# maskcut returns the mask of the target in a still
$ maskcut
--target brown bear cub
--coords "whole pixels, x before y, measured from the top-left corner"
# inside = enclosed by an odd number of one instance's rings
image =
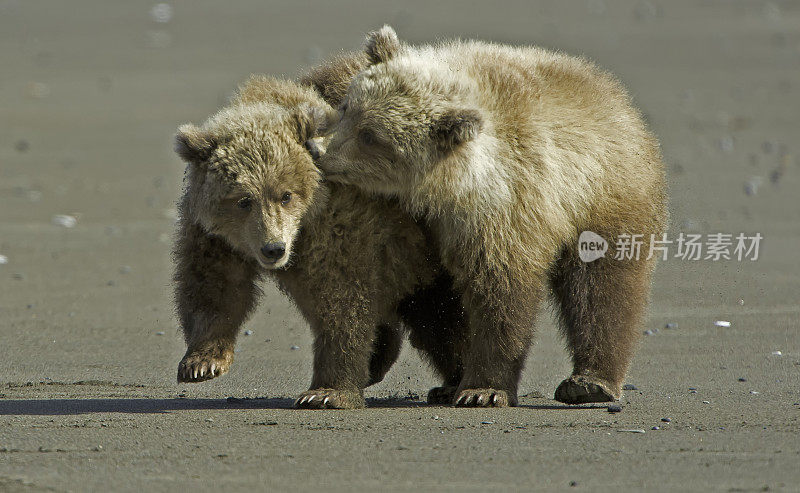
[[[390,26],[368,35],[365,52],[372,65],[352,80],[320,165],[328,179],[399,199],[407,210],[426,218],[445,267],[453,276],[467,313],[470,341],[463,355],[464,375],[452,403],[458,406],[503,406],[516,404],[518,381],[531,341],[536,310],[550,288],[560,312],[561,325],[574,363],[573,375],[559,384],[554,398],[567,404],[618,400],[647,303],[654,259],[647,259],[652,234],[660,240],[667,220],[665,181],[659,146],[621,85],[613,77],[584,60],[535,48],[522,48],[470,41],[419,47],[403,46]],[[578,239],[582,231],[594,231],[611,244],[606,256],[590,263],[579,260]],[[617,242],[627,235],[641,235],[641,258],[614,259]]]
[[[365,60],[361,55],[341,58],[311,73],[302,84],[255,76],[241,88],[232,103],[199,126],[183,125],[176,136],[176,151],[188,163],[174,255],[176,263],[176,305],[188,348],[178,368],[178,382],[201,382],[228,372],[238,331],[256,305],[259,294],[258,281],[265,276],[272,277],[293,300],[310,325],[315,336],[313,378],[310,388],[296,402],[300,408],[355,408],[364,406],[363,388],[381,380],[398,355],[402,342],[401,317],[410,329],[412,344],[421,349],[445,382],[443,387],[431,390],[429,400],[449,402],[463,373],[456,346],[465,326],[459,296],[451,291],[452,280],[441,270],[422,230],[395,202],[368,196],[346,185],[324,183],[304,143],[314,136],[325,111],[335,112],[313,87],[343,93],[351,76]]]

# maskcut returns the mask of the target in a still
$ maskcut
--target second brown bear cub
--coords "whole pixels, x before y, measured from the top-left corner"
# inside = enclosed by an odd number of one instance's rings
[[[197,383],[229,371],[237,332],[257,303],[259,279],[271,275],[292,298],[311,327],[315,337],[313,379],[309,390],[299,397],[297,406],[316,408],[352,408],[365,406],[362,388],[381,380],[398,355],[401,343],[400,317],[410,327],[412,344],[423,351],[443,379],[444,387],[433,389],[428,400],[449,402],[462,374],[456,343],[465,329],[459,298],[452,293],[448,275],[442,272],[422,230],[396,203],[364,195],[351,186],[324,183],[304,143],[313,136],[326,111],[333,111],[312,86],[334,101],[365,59],[345,56],[311,73],[305,86],[269,78],[254,78],[241,88],[235,100],[201,126],[183,125],[176,138],[176,150],[188,164],[175,249],[176,269],[176,302],[188,349],[178,368],[178,381]]]
[[[647,302],[654,259],[646,259],[651,236],[661,239],[667,217],[664,175],[658,144],[617,80],[583,60],[544,50],[475,42],[455,42],[419,47],[403,46],[389,26],[369,35],[365,51],[372,65],[353,79],[320,165],[328,178],[399,199],[410,212],[425,216],[437,242],[444,267],[453,275],[467,312],[471,341],[463,356],[464,376],[453,404],[464,406],[499,406],[516,404],[518,382],[531,340],[536,307],[551,287],[574,364],[572,376],[561,383],[554,398],[567,403],[618,400]],[[606,257],[587,264],[578,259],[578,237],[583,230],[595,232],[612,244]],[[616,240],[628,235],[642,235],[641,258],[614,259]]]

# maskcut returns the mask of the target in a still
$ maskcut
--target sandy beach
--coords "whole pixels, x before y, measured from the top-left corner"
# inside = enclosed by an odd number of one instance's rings
[[[165,4],[138,2],[0,0],[0,491],[309,491],[471,491],[558,490],[581,491],[800,491],[800,118],[800,4],[790,1],[713,1],[445,2],[295,2],[178,0]],[[555,387],[572,369],[550,309],[543,309],[520,389],[520,407],[504,409],[459,409],[424,405],[427,389],[438,383],[409,345],[384,381],[366,390],[369,408],[355,411],[303,411],[292,409],[293,399],[310,383],[312,354],[310,330],[289,301],[270,284],[239,342],[232,372],[203,384],[176,384],[174,373],[185,348],[173,311],[170,250],[183,167],[171,146],[178,125],[205,120],[251,72],[291,77],[341,49],[359,49],[364,33],[386,23],[392,24],[402,39],[416,44],[454,37],[543,46],[590,58],[622,79],[662,143],[670,189],[670,240],[682,234],[761,234],[757,259],[681,259],[674,248],[657,269],[642,342],[629,373],[620,413],[601,405],[566,406],[552,400]]]

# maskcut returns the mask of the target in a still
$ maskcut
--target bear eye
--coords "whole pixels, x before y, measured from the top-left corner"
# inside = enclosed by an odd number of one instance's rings
[[[252,198],[250,197],[243,197],[237,202],[237,206],[241,209],[246,210],[250,210],[252,205]]]
[[[359,139],[361,143],[367,146],[373,145],[375,142],[375,136],[373,132],[369,130],[361,130],[358,135]]]
[[[291,192],[285,192],[282,197],[281,200],[281,204],[285,206],[286,205],[291,201],[292,196]]]

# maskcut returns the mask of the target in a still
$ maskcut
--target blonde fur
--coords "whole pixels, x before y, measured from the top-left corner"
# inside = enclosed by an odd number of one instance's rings
[[[531,338],[535,307],[550,287],[555,294],[575,366],[573,376],[564,382],[555,396],[566,402],[618,399],[646,303],[652,262],[603,260],[590,264],[575,263],[578,233],[587,229],[604,235],[612,245],[620,233],[661,234],[667,219],[665,186],[659,146],[617,79],[585,60],[532,47],[515,47],[472,41],[420,47],[395,46],[386,28],[368,37],[367,50],[376,62],[355,78],[348,91],[342,118],[333,130],[327,150],[319,163],[331,179],[398,198],[411,212],[425,216],[436,237],[444,265],[453,275],[469,315],[472,338],[457,405],[493,405],[516,402],[516,387]],[[391,50],[374,46],[389,39]]]

